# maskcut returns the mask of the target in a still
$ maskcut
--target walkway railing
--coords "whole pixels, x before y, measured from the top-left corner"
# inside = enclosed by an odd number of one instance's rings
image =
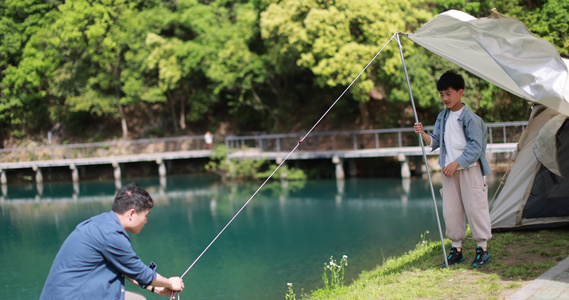
[[[303,142],[298,151],[324,151],[347,150],[359,150],[370,149],[418,146],[418,139],[412,128],[395,128],[391,129],[382,129],[347,131],[317,132],[312,132]],[[225,137],[225,143],[228,149],[255,148],[261,151],[271,151],[278,152],[291,150],[302,137],[302,134],[292,134],[268,134],[237,136],[229,136]],[[518,121],[516,122],[510,122],[488,123],[488,143],[516,143],[527,126],[528,121]],[[430,132],[433,130],[434,126],[425,126],[425,131]]]
[[[204,137],[200,136],[185,136],[169,138],[145,139],[138,140],[60,145],[47,145],[43,146],[0,149],[0,162],[21,162],[105,157],[114,156],[158,153],[201,150],[210,149],[212,145],[205,142]],[[391,129],[383,129],[344,131],[312,132],[304,141],[298,151],[316,151],[357,150],[417,146],[417,137],[412,128],[395,128]],[[214,144],[225,143],[229,151],[247,148],[255,148],[261,151],[290,151],[302,137],[304,133],[289,133],[287,134],[262,134],[238,136],[234,135],[220,136],[215,136]],[[527,121],[488,123],[488,143],[516,143],[527,126]],[[432,131],[433,126],[425,126],[426,131]]]
[[[113,141],[93,143],[87,143],[60,145],[49,145],[33,147],[10,148],[0,149],[0,162],[20,162],[29,161],[54,160],[105,157],[114,156],[144,154],[208,149],[208,145],[205,142],[203,136],[179,136],[181,137],[165,138],[147,139],[120,141]]]

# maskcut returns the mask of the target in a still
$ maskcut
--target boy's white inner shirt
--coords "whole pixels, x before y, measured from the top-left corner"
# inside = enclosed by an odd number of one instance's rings
[[[464,108],[463,107],[457,111],[450,111],[450,114],[445,125],[445,130],[444,139],[446,152],[445,161],[445,167],[457,159],[464,151],[466,147],[466,139],[463,130],[458,121],[458,119]],[[476,165],[476,162],[475,162],[468,167]],[[462,169],[461,165],[458,169]]]

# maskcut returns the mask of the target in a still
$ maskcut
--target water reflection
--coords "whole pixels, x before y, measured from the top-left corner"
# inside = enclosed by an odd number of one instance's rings
[[[57,192],[58,196],[56,198],[49,195],[44,195],[44,182],[38,182],[34,184],[22,184],[10,185],[10,187],[6,184],[1,184],[1,188],[0,201],[4,201],[9,200],[15,202],[39,201],[43,200],[54,201],[64,201],[69,198],[75,201],[81,201],[82,196],[81,193],[81,187],[96,185],[97,183],[81,183],[77,181],[70,183],[61,183],[49,184],[50,189],[54,186],[66,186],[63,188],[67,189],[67,185],[72,187],[72,193],[68,195],[66,194],[62,195]],[[158,178],[158,185],[157,194],[165,195],[167,187],[167,176],[162,176]],[[114,180],[114,190],[112,194],[120,189],[124,182],[120,180]],[[90,196],[87,200],[94,200]]]
[[[401,197],[402,207],[405,208],[407,207],[408,201],[408,196],[410,191],[411,179],[409,178],[403,178],[402,181],[402,186],[403,192],[401,193]]]
[[[3,184],[5,183],[1,184],[2,195],[2,199],[4,199],[4,196],[7,195],[7,184]]]

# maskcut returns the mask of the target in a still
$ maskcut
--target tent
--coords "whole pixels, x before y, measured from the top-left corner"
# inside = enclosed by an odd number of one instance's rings
[[[567,119],[569,115],[569,60],[561,58],[555,47],[548,42],[533,35],[522,22],[516,19],[505,17],[496,12],[487,18],[475,18],[463,12],[451,10],[437,16],[414,33],[404,34],[409,39],[485,80],[535,104],[526,129],[519,142],[513,157],[514,162],[503,187],[493,203],[491,210],[492,229],[515,229],[557,226],[569,224],[569,143],[569,123]]]
[[[491,211],[492,228],[536,228],[569,224],[569,182],[564,175],[569,175],[569,123],[566,116],[544,106],[539,105],[533,109],[528,126],[518,144],[518,149],[513,157],[514,163],[504,186],[496,199]]]

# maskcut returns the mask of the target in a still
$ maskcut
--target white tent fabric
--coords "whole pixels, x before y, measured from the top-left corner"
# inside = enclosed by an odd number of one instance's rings
[[[522,224],[522,214],[524,201],[520,199],[527,199],[529,193],[533,184],[535,173],[539,167],[539,163],[534,154],[533,148],[541,128],[550,120],[559,114],[552,110],[544,110],[538,107],[537,111],[534,110],[530,119],[528,126],[518,144],[516,153],[513,159],[515,162],[501,191],[499,196],[496,200],[491,212],[492,228],[507,228]],[[533,224],[542,222],[540,220],[534,220]],[[510,199],[508,202],[502,199]]]
[[[414,33],[404,34],[409,39],[438,55],[452,62],[477,76],[494,84],[499,87],[527,100],[543,104],[569,117],[569,60],[561,58],[555,47],[550,43],[532,34],[523,23],[516,19],[505,17],[496,12],[488,18],[481,18],[477,19],[470,15],[456,10],[451,10],[440,14],[425,24]]]
[[[553,117],[540,129],[533,148],[534,153],[537,160],[549,170],[556,175],[562,178],[565,178],[561,171],[558,160],[558,150],[556,142],[557,137],[557,133],[561,127],[565,123],[567,116],[560,114],[554,117]]]

